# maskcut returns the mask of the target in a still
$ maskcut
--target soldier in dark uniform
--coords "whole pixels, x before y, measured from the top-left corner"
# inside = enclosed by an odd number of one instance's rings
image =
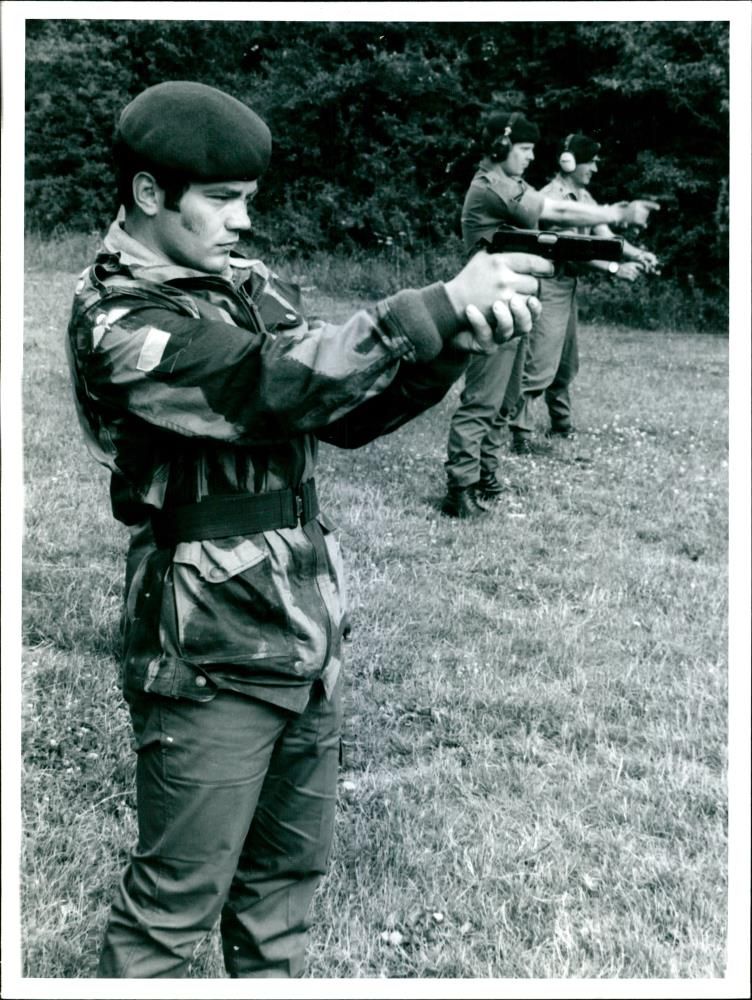
[[[532,230],[544,222],[577,227],[604,223],[643,225],[654,203],[641,201],[605,206],[555,198],[535,190],[522,179],[525,171],[534,158],[534,146],[540,131],[522,112],[491,112],[481,132],[485,154],[467,192],[461,216],[464,246],[471,252],[480,238],[490,238],[500,225]],[[481,516],[504,495],[505,486],[498,476],[501,449],[508,421],[520,398],[522,373],[527,345],[524,339],[509,342],[491,355],[472,358],[466,371],[464,390],[451,421],[446,466],[448,490],[441,509],[448,516],[466,518]],[[513,437],[513,450],[524,455],[536,447],[525,437]]]
[[[239,256],[235,245],[250,225],[248,204],[270,159],[271,137],[266,124],[242,102],[203,84],[173,81],[150,88],[132,101],[121,114],[116,147],[122,213],[109,229],[102,251],[79,279],[69,326],[68,353],[80,419],[90,451],[110,470],[113,515],[129,527],[121,683],[133,720],[137,754],[138,842],[116,893],[97,972],[102,978],[185,976],[196,945],[219,918],[226,967],[231,977],[301,976],[311,898],[327,864],[333,830],[341,716],[341,657],[347,622],[340,552],[334,527],[319,505],[314,479],[318,439],[351,449],[389,432],[440,400],[464,368],[468,353],[495,350],[496,341],[529,331],[538,308],[536,274],[553,273],[547,261],[524,255],[476,255],[454,279],[399,293],[337,325],[307,320],[297,286],[283,281],[262,263]]]
[[[530,334],[522,376],[521,395],[509,424],[519,453],[526,454],[525,442],[530,440],[534,427],[533,412],[535,399],[543,394],[551,421],[546,435],[550,438],[570,438],[574,432],[570,394],[570,386],[579,369],[577,334],[577,278],[583,268],[609,274],[615,279],[633,282],[642,274],[656,270],[658,260],[653,253],[624,240],[622,263],[594,261],[584,264],[565,264],[558,267],[553,277],[542,280],[540,294],[543,311]],[[568,135],[562,146],[557,174],[540,192],[547,197],[592,205],[598,205],[587,189],[598,168],[600,143],[583,133]],[[597,225],[572,228],[565,225],[547,225],[543,228],[609,237],[615,235],[605,222]]]

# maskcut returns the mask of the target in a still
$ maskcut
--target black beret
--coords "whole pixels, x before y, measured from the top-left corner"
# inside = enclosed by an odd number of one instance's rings
[[[268,166],[271,150],[271,133],[264,121],[244,103],[217,89],[197,82],[169,81],[148,88],[127,105],[121,114],[118,126],[118,137],[127,147],[150,163],[200,181],[225,180],[256,180]]]
[[[494,111],[487,117],[483,133],[484,141],[491,143],[506,136],[512,144],[519,143],[536,143],[540,137],[540,131],[537,125],[526,118],[523,112],[518,111],[512,112]]]
[[[572,153],[577,163],[586,163],[592,161],[599,151],[601,147],[600,143],[586,135],[579,133],[571,135],[566,144],[566,150]]]

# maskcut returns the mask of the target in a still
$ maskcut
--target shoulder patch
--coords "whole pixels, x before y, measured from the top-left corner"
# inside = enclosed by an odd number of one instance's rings
[[[138,370],[148,372],[156,368],[161,362],[165,349],[170,338],[170,333],[155,327],[148,327],[146,335],[136,365]]]

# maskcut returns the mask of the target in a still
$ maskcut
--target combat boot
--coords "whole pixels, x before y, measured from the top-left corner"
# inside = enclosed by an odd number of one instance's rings
[[[531,434],[527,433],[514,432],[512,436],[512,442],[511,449],[513,454],[519,456],[544,456],[551,454],[551,446],[542,444],[533,440]]]
[[[553,426],[546,430],[545,437],[550,440],[564,440],[573,439],[576,435],[576,429],[570,425],[571,426],[557,427]]]
[[[474,487],[474,491],[477,502],[483,506],[492,506],[500,502],[504,496],[508,493],[509,488],[495,476],[487,478],[482,477]]]
[[[442,514],[449,517],[468,520],[481,517],[488,512],[478,501],[473,487],[461,487],[450,485],[441,507]]]

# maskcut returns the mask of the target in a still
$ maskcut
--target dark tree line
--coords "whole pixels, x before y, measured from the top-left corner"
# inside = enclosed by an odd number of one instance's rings
[[[270,123],[274,137],[273,159],[258,200],[257,237],[283,251],[327,250],[390,237],[409,249],[427,250],[457,237],[460,204],[480,152],[476,143],[478,115],[492,103],[522,108],[541,126],[542,136],[527,180],[539,187],[552,175],[561,137],[580,129],[603,141],[602,168],[591,189],[599,202],[650,195],[663,204],[650,229],[650,246],[663,258],[666,277],[725,297],[728,248],[728,22],[473,23],[146,21],[27,20],[26,85],[27,228],[42,232],[103,228],[115,210],[108,145],[121,107],[144,87],[168,79],[197,79],[226,89],[248,102]]]

